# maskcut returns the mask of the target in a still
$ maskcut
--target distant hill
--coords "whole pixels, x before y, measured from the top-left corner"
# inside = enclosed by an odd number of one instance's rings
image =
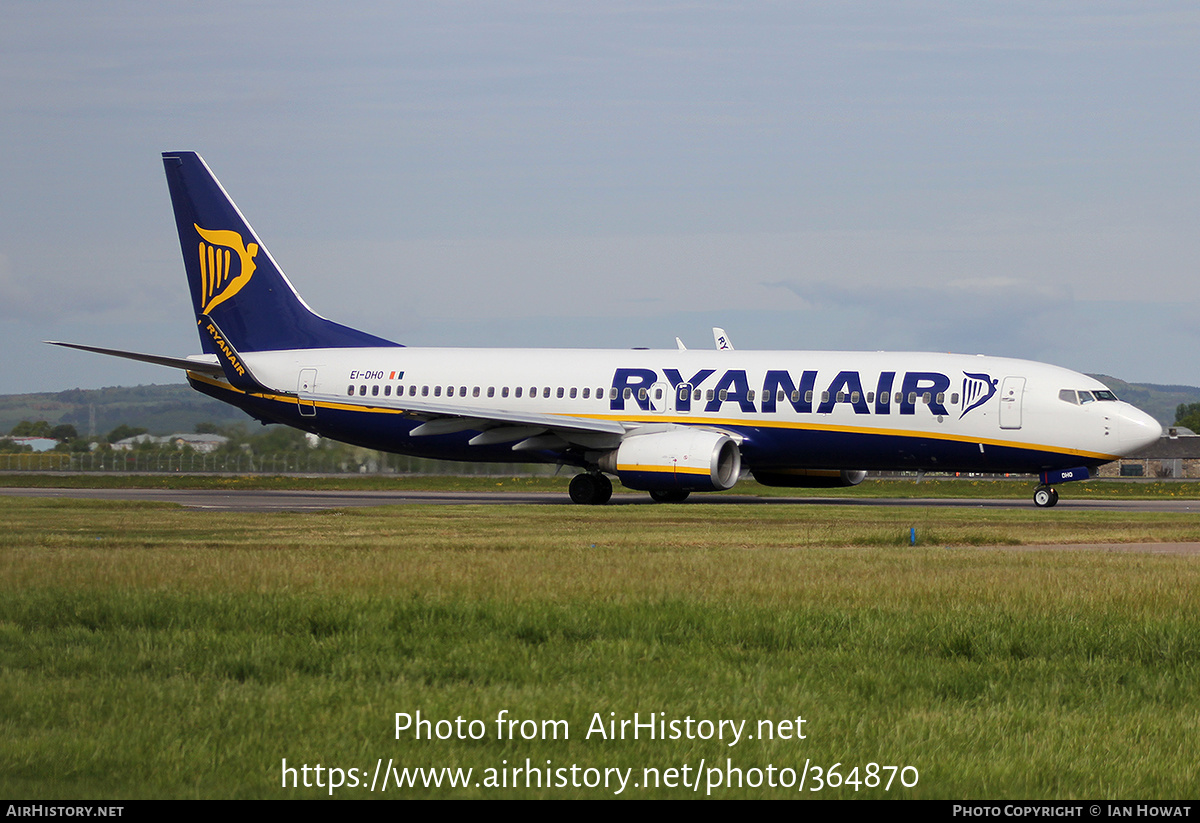
[[[1176,407],[1182,403],[1187,404],[1200,402],[1200,387],[1177,385],[1133,384],[1105,375],[1090,375],[1101,381],[1115,392],[1119,398],[1136,406],[1152,416],[1164,426],[1174,424]]]
[[[130,387],[111,387],[95,390],[73,389],[55,393],[0,395],[0,434],[8,433],[21,420],[46,420],[52,424],[69,423],[82,435],[89,435],[91,415],[94,411],[94,433],[100,437],[122,424],[146,428],[151,434],[160,435],[194,431],[197,423],[210,422],[222,426],[240,422],[250,424],[253,419],[235,408],[198,393],[185,384],[153,385]],[[1134,384],[1104,375],[1092,375],[1113,389],[1121,399],[1129,401],[1154,417],[1165,426],[1174,423],[1175,407],[1181,403],[1200,403],[1200,387]]]
[[[141,385],[133,387],[110,387],[94,390],[73,389],[61,392],[9,395],[0,395],[0,433],[7,433],[22,420],[46,420],[52,424],[69,423],[82,435],[86,436],[92,431],[90,422],[94,413],[94,434],[102,437],[120,424],[146,428],[151,434],[160,435],[194,431],[197,423],[210,422],[223,426],[238,422],[251,423],[251,418],[240,410],[196,392],[185,384]]]

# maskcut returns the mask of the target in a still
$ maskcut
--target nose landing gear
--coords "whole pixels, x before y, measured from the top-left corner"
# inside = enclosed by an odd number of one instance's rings
[[[1043,471],[1040,475],[1040,484],[1034,489],[1034,504],[1040,508],[1050,508],[1057,504],[1059,497],[1058,493],[1051,484],[1088,480],[1090,476],[1090,471],[1085,465],[1061,470]]]
[[[1034,502],[1036,506],[1044,508],[1052,507],[1056,505],[1059,499],[1058,491],[1048,486],[1040,485],[1034,490]]]

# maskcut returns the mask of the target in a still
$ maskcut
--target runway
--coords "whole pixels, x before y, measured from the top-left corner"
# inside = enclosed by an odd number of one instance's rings
[[[566,493],[303,490],[200,490],[152,489],[0,488],[0,495],[31,498],[60,498],[165,502],[198,509],[251,512],[306,511],[340,508],[422,504],[431,505],[573,505]],[[645,505],[711,506],[716,505],[821,505],[1006,509],[1036,510],[1030,499],[937,499],[826,497],[761,497],[753,495],[715,494],[696,494],[683,504],[655,504],[643,493],[616,493],[608,506]],[[1067,510],[1200,513],[1200,500],[1190,499],[1129,500],[1125,499],[1073,499],[1065,495],[1054,511]]]

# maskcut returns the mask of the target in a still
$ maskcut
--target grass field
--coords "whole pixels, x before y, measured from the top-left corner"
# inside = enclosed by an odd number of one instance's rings
[[[376,767],[472,769],[465,788],[388,785],[386,797],[715,797],[1174,798],[1195,796],[1200,747],[1200,558],[1119,552],[1033,552],[1012,548],[1024,543],[1200,540],[1200,520],[1191,515],[820,506],[594,507],[413,506],[275,514],[212,513],[152,505],[0,498],[0,792],[9,797],[67,798],[328,796],[332,767],[336,797],[367,797]],[[634,719],[664,721],[669,739],[603,739],[594,723]],[[420,717],[453,722],[397,732],[396,713]],[[499,714],[529,724],[497,727]]]

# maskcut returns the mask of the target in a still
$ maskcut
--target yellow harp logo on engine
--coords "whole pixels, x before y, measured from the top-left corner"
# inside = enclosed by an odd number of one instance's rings
[[[202,292],[201,296],[202,314],[208,314],[218,305],[231,298],[246,285],[257,267],[253,259],[260,249],[256,243],[244,244],[241,234],[230,230],[209,230],[193,224],[202,240],[199,244],[199,258]]]

